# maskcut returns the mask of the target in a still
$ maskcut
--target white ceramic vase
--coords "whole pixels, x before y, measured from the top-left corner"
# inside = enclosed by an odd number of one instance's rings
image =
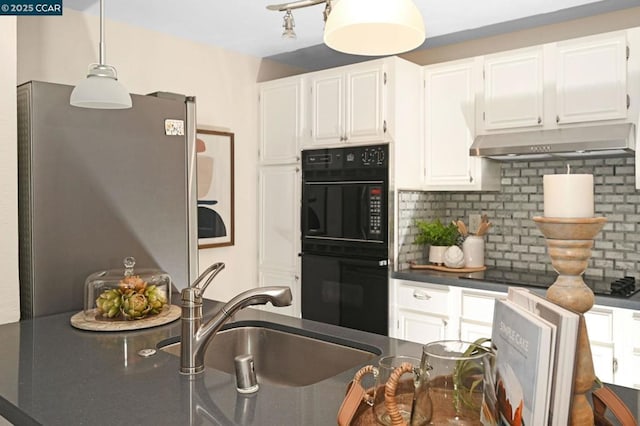
[[[463,250],[465,263],[465,267],[480,267],[484,266],[484,258],[485,242],[482,236],[469,235],[464,241],[462,246]]]

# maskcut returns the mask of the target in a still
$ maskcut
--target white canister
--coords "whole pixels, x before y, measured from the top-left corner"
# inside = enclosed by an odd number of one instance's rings
[[[484,256],[485,242],[483,237],[473,235],[469,235],[464,241],[462,246],[464,257],[465,267],[480,267],[484,266]]]

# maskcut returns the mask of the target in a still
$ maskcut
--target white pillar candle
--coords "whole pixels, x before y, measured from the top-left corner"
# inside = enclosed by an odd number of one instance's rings
[[[587,174],[568,174],[543,175],[544,207],[544,217],[567,218],[585,218],[594,217],[594,192],[593,175]]]

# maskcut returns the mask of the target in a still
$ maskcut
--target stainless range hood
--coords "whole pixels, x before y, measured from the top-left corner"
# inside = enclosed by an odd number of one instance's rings
[[[484,135],[476,137],[470,149],[470,156],[481,156],[503,161],[508,160],[523,160],[553,158],[570,158],[624,156],[632,155],[635,151],[635,126],[631,123],[577,127],[547,130],[538,130],[521,132]]]

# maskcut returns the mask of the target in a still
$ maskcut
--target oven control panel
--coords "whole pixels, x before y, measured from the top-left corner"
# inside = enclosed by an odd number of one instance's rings
[[[371,145],[369,146],[361,146],[338,148],[307,150],[303,151],[302,157],[303,161],[303,169],[310,170],[326,169],[333,170],[364,169],[387,169],[388,165],[388,145]]]
[[[386,150],[381,147],[366,147],[362,149],[361,156],[362,165],[367,166],[386,166]]]
[[[383,194],[383,190],[382,186],[370,186],[369,189],[369,233],[373,235],[380,235],[382,232],[382,211],[383,205],[382,200]]]

